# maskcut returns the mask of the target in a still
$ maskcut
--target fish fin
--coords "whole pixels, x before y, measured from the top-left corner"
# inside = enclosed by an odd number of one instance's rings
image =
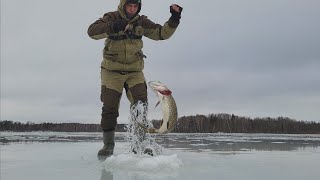
[[[160,103],[160,102],[159,100],[155,106],[155,109]]]

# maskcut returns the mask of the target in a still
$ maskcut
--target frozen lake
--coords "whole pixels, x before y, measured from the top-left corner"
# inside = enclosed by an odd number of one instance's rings
[[[39,132],[23,133],[1,132],[1,180],[55,180],[59,179],[74,180],[132,180],[164,179],[199,180],[210,180],[214,179],[221,180],[233,179],[240,180],[277,180],[299,180],[303,179],[312,180],[318,180],[320,175],[319,169],[320,163],[320,135],[286,135],[264,134],[173,134],[156,136],[156,140],[163,148],[163,153],[158,157],[140,156],[128,153],[128,147],[129,143],[124,141],[124,133],[116,133],[116,141],[115,154],[104,161],[97,158],[96,153],[102,146],[102,133],[71,133]]]

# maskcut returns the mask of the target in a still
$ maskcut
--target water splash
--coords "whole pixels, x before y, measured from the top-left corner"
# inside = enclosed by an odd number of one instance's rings
[[[156,140],[155,135],[150,135],[152,134],[147,133],[139,126],[137,122],[141,123],[142,124],[147,127],[153,127],[152,123],[151,122],[147,120],[148,108],[148,104],[140,101],[136,102],[131,108],[130,112],[129,123],[127,126],[127,131],[125,140],[130,143],[130,149],[129,151],[139,155],[142,155],[151,150],[153,155],[153,156],[157,156],[161,154],[162,152],[162,147],[156,143],[155,138]]]
[[[142,179],[161,179],[174,178],[178,176],[178,171],[183,165],[182,161],[178,158],[177,154],[167,156],[163,155],[160,155],[156,157],[153,157],[145,155],[142,158],[138,155],[125,154],[121,154],[117,156],[112,156],[106,159],[103,164],[106,171],[109,172],[124,172],[129,175],[137,175],[145,178]]]
[[[125,153],[111,156],[106,159],[103,164],[106,172],[124,172],[135,179],[135,177],[145,177],[142,179],[161,179],[174,178],[178,176],[178,169],[183,165],[182,161],[178,158],[177,154],[166,156],[167,155],[162,155],[163,149],[161,146],[156,143],[156,135],[147,133],[138,125],[138,122],[142,124],[147,127],[153,127],[152,123],[147,120],[148,108],[148,104],[139,101],[131,107],[129,120],[129,124],[127,126],[127,131],[125,139],[130,145],[128,150],[129,154]],[[153,156],[145,155],[145,149],[151,149]]]

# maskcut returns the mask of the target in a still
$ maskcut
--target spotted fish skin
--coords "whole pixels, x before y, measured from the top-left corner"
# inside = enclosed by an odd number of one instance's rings
[[[162,107],[162,111],[163,117],[162,124],[159,129],[155,129],[155,132],[158,133],[162,134],[169,133],[173,130],[176,125],[177,121],[177,116],[178,116],[176,103],[172,95],[166,95],[162,97],[162,100],[160,100],[160,103]]]
[[[159,99],[159,104],[161,104],[163,117],[161,125],[159,129],[152,128],[148,128],[139,123],[139,127],[140,126],[150,133],[157,133],[161,134],[170,133],[174,128],[176,126],[178,114],[177,110],[177,106],[175,101],[172,95],[172,92],[163,84],[159,81],[150,81],[148,84],[151,89],[155,92]]]

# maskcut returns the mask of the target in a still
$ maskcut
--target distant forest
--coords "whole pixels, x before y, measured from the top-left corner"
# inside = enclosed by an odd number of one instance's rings
[[[265,133],[288,134],[320,134],[320,123],[303,121],[299,121],[285,117],[272,118],[268,117],[264,118],[257,118],[243,117],[227,114],[211,114],[207,115],[184,116],[179,118],[176,126],[173,132],[176,133],[215,133],[219,132],[230,133]],[[102,130],[99,124],[64,123],[38,123],[26,122],[28,123],[14,122],[9,120],[0,121],[0,131],[13,131],[17,132],[40,131],[72,132],[101,132]],[[126,124],[118,124],[116,131],[119,132],[126,132]],[[161,121],[159,120],[151,120],[155,128],[160,127]]]

